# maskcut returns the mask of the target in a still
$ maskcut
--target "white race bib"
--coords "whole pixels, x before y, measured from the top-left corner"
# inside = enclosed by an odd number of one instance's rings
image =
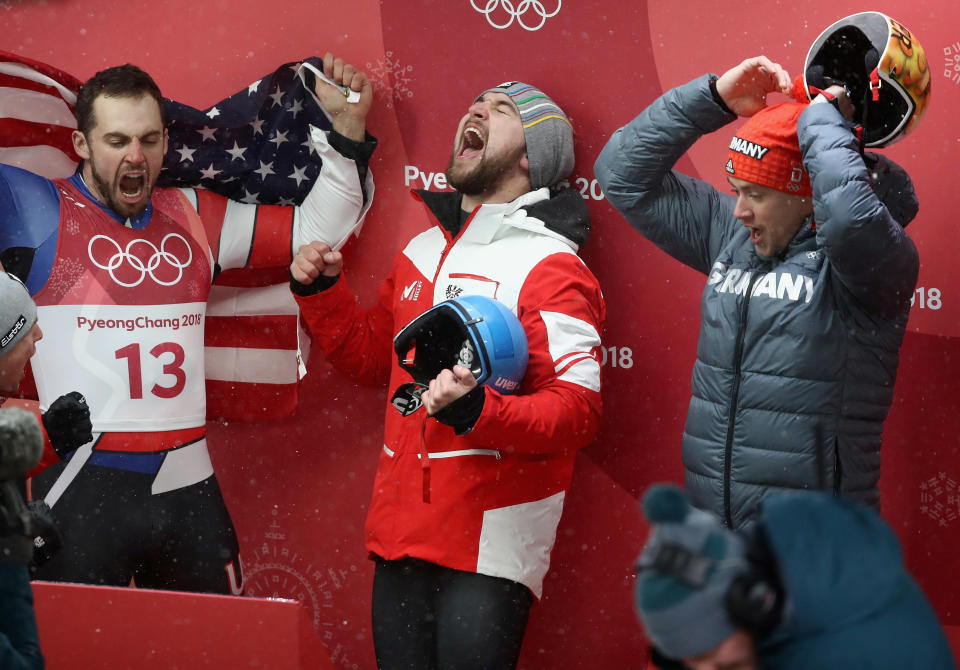
[[[38,307],[38,318],[43,336],[31,361],[41,406],[44,410],[56,398],[71,391],[80,391],[86,398],[90,409],[94,432],[123,432],[182,429],[205,425],[204,334],[205,302],[168,305],[59,305]]]

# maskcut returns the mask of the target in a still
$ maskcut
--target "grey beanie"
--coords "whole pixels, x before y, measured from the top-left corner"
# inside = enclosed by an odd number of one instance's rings
[[[6,355],[32,328],[37,319],[37,308],[24,284],[16,277],[8,273],[0,271],[0,356]]]
[[[0,481],[21,478],[37,465],[42,455],[44,442],[44,437],[40,427],[40,421],[36,415],[22,408],[14,406],[0,409]]]
[[[19,485],[25,474],[37,464],[42,454],[44,440],[39,419],[33,413],[18,407],[0,409],[0,509],[5,525],[12,526],[0,536],[0,565],[28,564],[34,554],[31,519]]]
[[[482,92],[499,92],[509,96],[519,111],[524,132],[529,168],[531,188],[552,187],[572,171],[574,164],[574,151],[572,126],[561,108],[543,92],[528,84],[521,82],[506,82]]]
[[[735,633],[737,629],[728,614],[725,603],[726,594],[733,580],[748,569],[744,543],[738,535],[726,529],[710,514],[691,507],[679,488],[673,485],[654,485],[648,491],[643,500],[644,512],[653,528],[638,560],[635,606],[650,640],[659,651],[675,661],[698,656],[711,650]]]

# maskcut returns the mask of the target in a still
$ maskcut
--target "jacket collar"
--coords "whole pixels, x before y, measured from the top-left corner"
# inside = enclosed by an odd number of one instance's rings
[[[805,220],[803,224],[789,244],[787,248],[778,261],[781,261],[794,256],[798,254],[813,250],[817,248],[816,231],[812,215]]]
[[[590,227],[589,211],[582,197],[576,189],[565,188],[551,197],[548,187],[523,194],[509,203],[495,203],[479,205],[471,214],[460,238],[479,244],[491,242],[505,226],[523,229],[563,241],[575,251],[589,239]],[[447,230],[454,228],[449,223],[459,216],[461,194],[456,192],[434,192],[415,189],[413,196],[422,201],[439,224]]]

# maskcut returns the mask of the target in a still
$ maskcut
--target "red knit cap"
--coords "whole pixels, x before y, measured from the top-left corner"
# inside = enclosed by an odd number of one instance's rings
[[[727,174],[741,180],[776,189],[792,195],[803,195],[808,196],[812,193],[808,175],[803,165],[797,134],[797,120],[807,105],[793,102],[786,102],[762,109],[750,118],[737,132],[730,144],[725,169]]]

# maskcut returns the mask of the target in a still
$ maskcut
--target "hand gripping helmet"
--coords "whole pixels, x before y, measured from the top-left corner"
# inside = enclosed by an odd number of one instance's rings
[[[884,147],[906,135],[916,126],[926,109],[930,98],[931,74],[925,53],[915,36],[903,25],[882,13],[871,11],[854,14],[836,22],[821,33],[809,50],[804,67],[804,88],[809,98],[815,97],[816,91],[832,84],[846,85],[850,99],[856,108],[854,121],[862,127],[862,142],[865,147]]]
[[[439,303],[416,318],[401,330],[394,339],[394,346],[400,366],[411,374],[417,383],[427,384],[443,370],[458,364],[470,369],[479,383],[488,385],[505,394],[515,393],[519,388],[528,363],[528,342],[524,331],[517,317],[503,304],[493,299],[477,295],[468,295]]]

